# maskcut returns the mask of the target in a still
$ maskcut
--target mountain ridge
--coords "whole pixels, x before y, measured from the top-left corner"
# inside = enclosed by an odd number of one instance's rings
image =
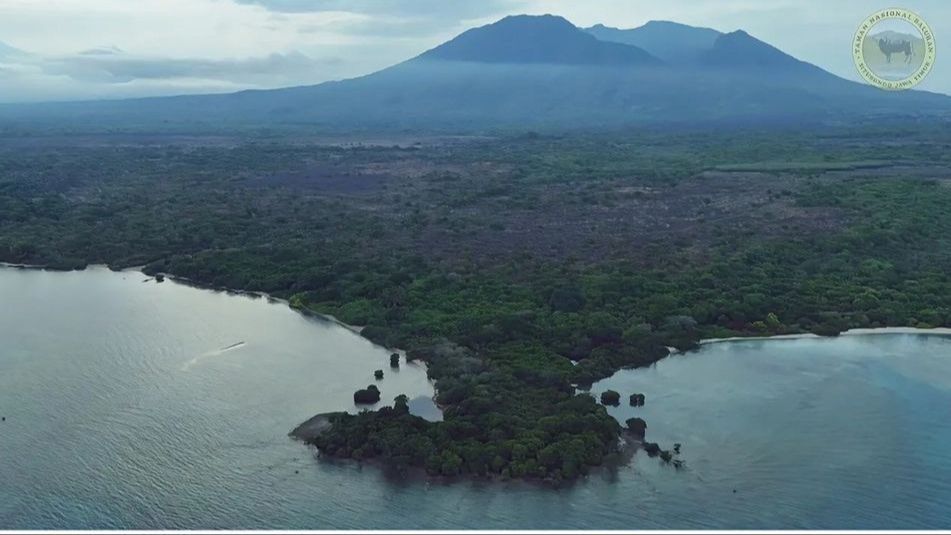
[[[598,24],[584,29],[584,31],[602,40],[637,46],[665,61],[673,63],[684,63],[696,60],[700,52],[710,47],[721,32],[708,28],[691,26],[671,21],[652,20],[639,27],[630,29],[621,29]]]
[[[489,63],[541,63],[564,64],[657,64],[661,62],[639,47],[603,41],[581,31],[564,18],[550,14],[538,16],[518,15],[506,17],[496,22],[468,30],[451,40],[421,54],[413,59],[427,59]]]
[[[728,33],[672,23],[648,24],[652,32],[670,32],[715,38],[708,48],[694,50],[697,56],[691,61],[663,61],[640,47],[601,40],[558,16],[511,16],[468,31],[409,60],[357,78],[308,86],[207,95],[0,108],[0,117],[63,117],[76,120],[145,124],[199,121],[224,124],[306,124],[340,128],[436,129],[535,128],[564,129],[646,124],[755,123],[842,121],[874,114],[885,116],[951,114],[951,97],[918,91],[891,93],[841,78],[794,57],[740,30]]]

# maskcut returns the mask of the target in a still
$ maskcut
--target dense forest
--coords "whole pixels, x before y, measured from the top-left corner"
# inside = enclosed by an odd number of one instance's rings
[[[552,136],[536,134],[412,139],[410,135],[374,143],[329,143],[295,135],[138,138],[18,133],[15,143],[0,143],[0,261],[71,270],[98,263],[175,275],[212,287],[262,291],[288,299],[299,309],[327,314],[363,328],[366,338],[426,362],[446,419],[436,424],[411,415],[402,396],[380,411],[335,416],[332,428],[314,440],[323,454],[354,459],[378,458],[397,468],[420,467],[432,474],[575,479],[615,452],[621,427],[592,396],[577,390],[624,367],[647,366],[668,355],[668,347],[690,350],[705,337],[812,332],[828,336],[856,326],[951,326],[951,282],[947,269],[951,244],[951,131],[944,126],[904,125],[885,129],[764,132],[622,132]]]

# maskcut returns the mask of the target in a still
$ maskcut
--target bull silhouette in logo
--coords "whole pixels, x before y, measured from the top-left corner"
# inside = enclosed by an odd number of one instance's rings
[[[912,43],[906,40],[896,41],[891,41],[885,38],[880,38],[878,44],[880,51],[885,55],[887,63],[891,63],[891,54],[904,53],[905,55],[905,64],[910,63],[914,53]]]

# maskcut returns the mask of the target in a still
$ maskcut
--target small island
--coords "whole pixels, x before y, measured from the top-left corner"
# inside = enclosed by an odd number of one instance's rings
[[[640,418],[631,418],[626,421],[627,429],[635,436],[641,439],[645,437],[646,433],[647,425],[646,421]]]
[[[620,393],[613,390],[607,390],[600,395],[601,403],[605,405],[618,406],[620,405]]]
[[[374,385],[369,385],[367,388],[356,391],[353,396],[354,402],[356,404],[374,404],[380,401],[381,397],[379,389]]]

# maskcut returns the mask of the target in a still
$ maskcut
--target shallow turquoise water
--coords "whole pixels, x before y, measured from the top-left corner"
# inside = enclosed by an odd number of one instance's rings
[[[0,522],[1,528],[532,528],[639,529],[662,528],[951,528],[951,355],[951,340],[935,336],[875,335],[813,340],[752,341],[709,345],[699,352],[670,358],[649,369],[620,372],[592,389],[646,393],[646,406],[611,408],[621,420],[636,414],[648,420],[648,438],[667,446],[680,441],[687,468],[679,472],[641,455],[617,471],[602,471],[568,489],[555,490],[524,484],[460,483],[448,486],[389,478],[376,468],[316,460],[312,451],[285,436],[291,428],[319,411],[352,410],[351,392],[373,382],[372,370],[383,367],[387,377],[379,384],[386,401],[406,392],[422,411],[433,392],[422,368],[403,365],[398,373],[389,372],[388,353],[336,325],[300,316],[281,304],[171,284],[142,283],[143,275],[94,269],[77,274],[1,269],[0,274],[0,416]]]

